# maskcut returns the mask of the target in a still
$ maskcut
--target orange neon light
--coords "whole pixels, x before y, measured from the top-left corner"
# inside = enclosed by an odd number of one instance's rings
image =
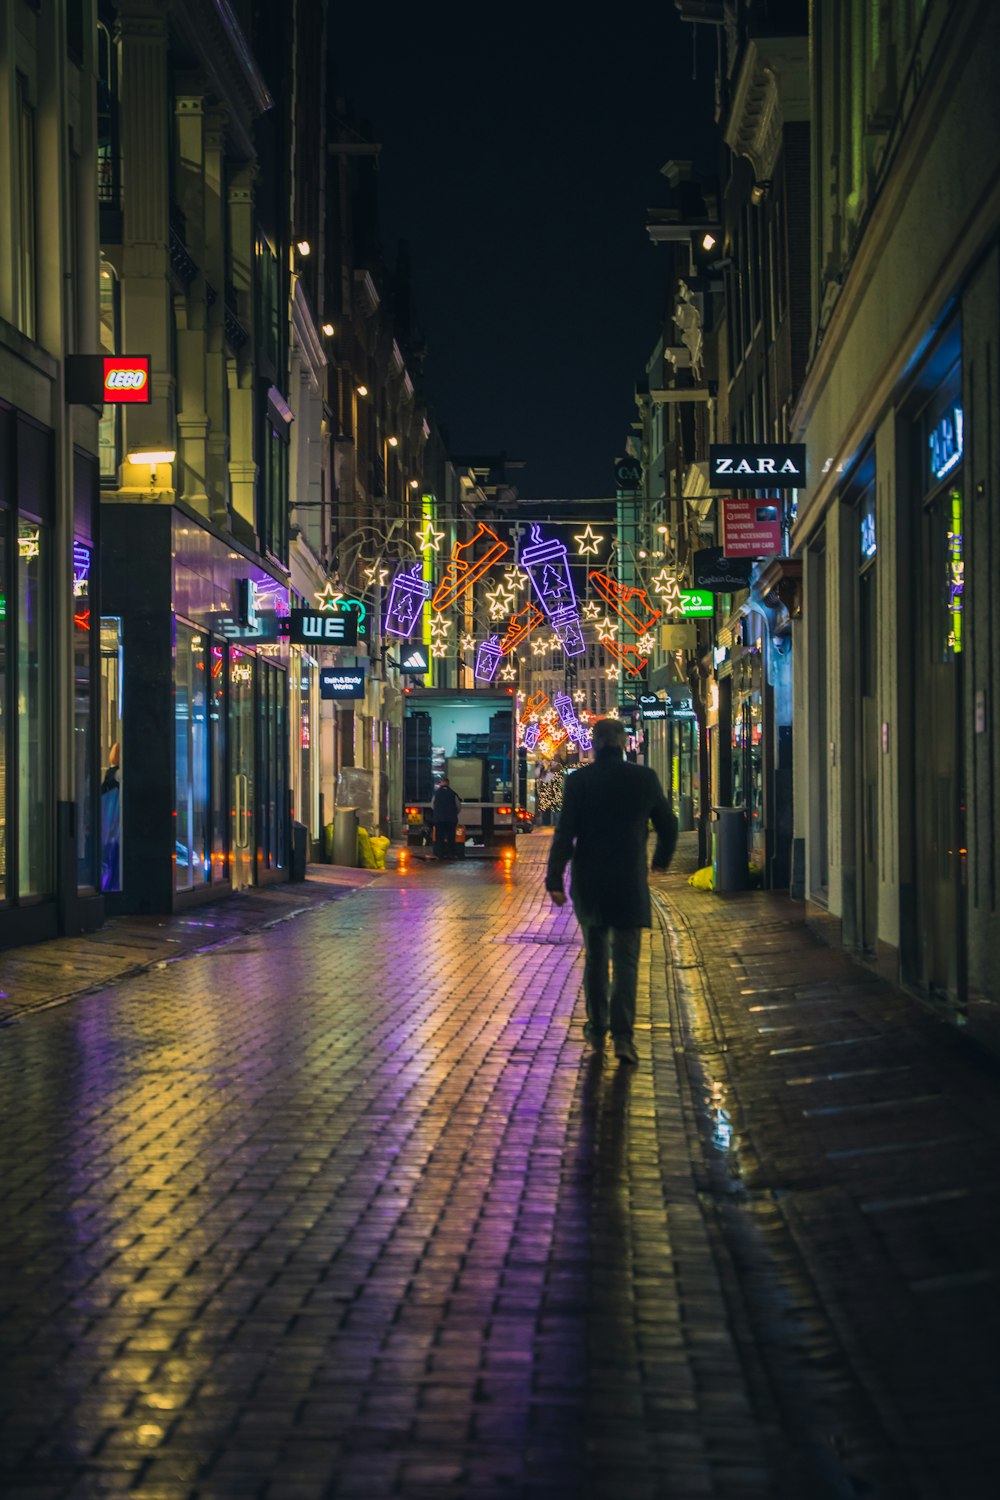
[[[631,644],[623,645],[610,638],[601,637],[600,642],[610,656],[619,663],[628,674],[634,677],[639,676],[644,670],[648,663],[648,656],[643,656],[635,645]]]
[[[630,628],[641,635],[651,628],[661,617],[663,611],[651,605],[646,590],[620,584],[603,572],[595,571],[588,575],[596,591]],[[642,606],[642,612],[638,613],[628,605],[633,602]]]
[[[509,544],[502,541],[492,529],[480,520],[475,534],[465,543],[456,543],[453,547],[451,557],[442,580],[435,591],[431,601],[432,608],[439,612],[449,607],[510,550]],[[486,539],[491,539],[492,543],[483,555],[473,559],[471,555],[477,544]],[[463,554],[469,554],[468,560]]]
[[[529,600],[521,609],[511,616],[506,632],[500,643],[501,655],[508,655],[516,648],[532,629],[543,622],[544,616],[541,610]]]

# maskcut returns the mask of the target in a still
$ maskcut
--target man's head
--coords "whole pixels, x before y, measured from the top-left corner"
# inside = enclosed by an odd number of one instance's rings
[[[602,718],[594,724],[592,742],[595,755],[605,749],[613,749],[623,753],[626,747],[626,735],[624,726],[620,720],[612,718]]]
[[[445,787],[449,787],[450,785],[448,778],[441,778],[438,786]]]

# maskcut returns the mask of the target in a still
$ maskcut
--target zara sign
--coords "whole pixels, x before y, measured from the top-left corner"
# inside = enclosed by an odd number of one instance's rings
[[[804,487],[806,482],[806,448],[804,444],[781,445],[761,444],[709,445],[710,483],[711,488],[778,489],[795,489]]]

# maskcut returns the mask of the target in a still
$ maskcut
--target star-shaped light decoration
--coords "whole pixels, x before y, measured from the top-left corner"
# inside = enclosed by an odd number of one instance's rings
[[[494,591],[485,593],[489,608],[489,613],[491,620],[497,620],[511,613],[515,602],[514,596],[503,588],[503,584],[498,584]]]
[[[461,648],[463,652],[469,652],[475,647],[475,637],[470,633],[467,632],[461,635],[460,642]]]
[[[614,706],[606,710],[606,717],[618,719],[620,716],[617,706]]]
[[[588,521],[583,534],[573,535],[580,555],[592,554],[597,555],[600,545],[604,541],[605,537],[594,532],[592,527]]]
[[[379,587],[383,587],[388,577],[388,569],[381,567],[376,563],[371,566],[364,569],[364,574],[367,584],[370,588]]]
[[[606,614],[596,622],[599,635],[604,636],[617,633],[619,626],[619,621],[613,621]]]
[[[586,692],[582,689],[578,689],[573,695],[575,703],[584,703],[586,700]]]
[[[315,593],[319,609],[322,613],[328,611],[332,612],[339,609],[344,595],[342,589],[337,589],[332,580],[328,580],[323,590]]]
[[[583,606],[582,617],[585,621],[597,621],[600,617],[600,609],[598,605],[595,601],[589,601]]]
[[[503,586],[506,591],[513,594],[525,588],[528,582],[527,575],[519,567],[509,567],[504,570],[503,579]]]
[[[607,679],[612,680],[617,679],[618,675],[619,675],[617,667],[609,667],[605,669]]]
[[[639,651],[643,654],[647,655],[653,651],[655,647],[655,637],[650,633],[646,633],[639,637],[636,644]]]
[[[547,640],[543,637],[537,637],[532,640],[531,645],[532,653],[537,656],[542,656],[547,654],[550,650],[550,646]]]
[[[434,639],[431,644],[431,655],[435,658],[444,658],[447,654],[447,643],[445,639]]]
[[[422,551],[429,550],[440,551],[440,544],[444,537],[445,533],[435,531],[429,520],[425,525],[424,529],[417,534],[417,544]]]
[[[506,681],[511,681],[515,680],[517,673],[512,662],[509,657],[499,674],[500,678]]]
[[[453,621],[440,614],[432,616],[430,627],[432,638],[438,638],[442,639],[446,638],[452,628]]]
[[[680,613],[680,581],[676,575],[664,568],[652,579],[651,588],[663,598],[664,609],[665,613]]]

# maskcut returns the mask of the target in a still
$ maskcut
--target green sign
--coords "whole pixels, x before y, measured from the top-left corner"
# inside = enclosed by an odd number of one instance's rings
[[[681,613],[683,617],[698,617],[711,616],[714,611],[714,597],[711,591],[700,589],[681,589],[680,593]]]

